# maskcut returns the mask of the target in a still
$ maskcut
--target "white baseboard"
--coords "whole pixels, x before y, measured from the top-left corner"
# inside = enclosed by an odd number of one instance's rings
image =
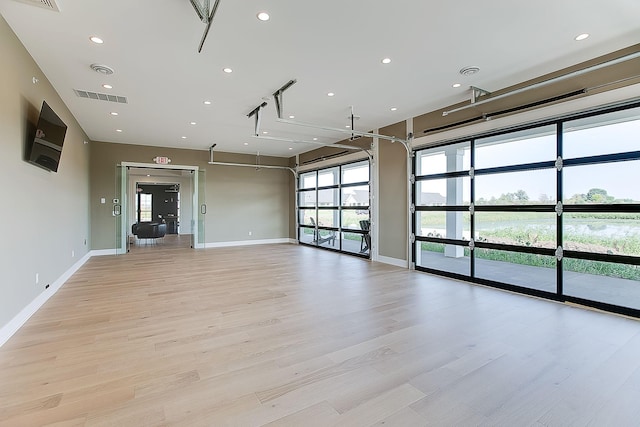
[[[218,242],[206,243],[204,248],[219,248],[226,247],[245,246],[252,245],[273,244],[292,243],[296,243],[295,239],[283,238],[279,238],[277,239],[249,240],[239,241]]]
[[[112,255],[116,255],[116,250],[114,249],[102,249],[100,250],[94,250],[90,251],[90,256],[99,256]]]
[[[407,260],[398,259],[390,257],[382,256],[379,255],[374,261],[375,261],[403,268],[408,268],[408,265]]]
[[[0,348],[28,321],[28,319],[35,313],[57,292],[70,277],[92,256],[95,251],[91,251],[74,264],[46,289],[40,294],[29,304],[24,308],[12,319],[0,329]]]

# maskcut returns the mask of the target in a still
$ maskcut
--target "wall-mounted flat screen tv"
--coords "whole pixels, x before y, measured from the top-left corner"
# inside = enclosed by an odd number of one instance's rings
[[[29,162],[48,170],[57,172],[67,127],[53,110],[49,106],[44,100],[43,102],[37,125],[35,137],[32,145],[29,158]]]

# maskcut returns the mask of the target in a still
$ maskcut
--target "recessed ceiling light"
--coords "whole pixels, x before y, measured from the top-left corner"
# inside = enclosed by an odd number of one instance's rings
[[[106,89],[111,89],[114,87],[111,85],[107,84],[103,84],[102,87]]]
[[[589,37],[589,35],[588,33],[584,33],[575,37],[576,42],[577,41],[580,41],[585,39]]]
[[[206,105],[211,105],[211,101],[206,100],[207,101],[202,102]]]
[[[197,123],[193,121],[192,122],[191,120],[190,125],[196,125]]]
[[[152,175],[148,174],[145,176],[149,177]]]
[[[181,136],[181,139],[187,139],[187,137],[185,136]]]
[[[326,96],[332,97],[336,94],[332,92],[330,92],[326,94],[328,95]]]
[[[314,137],[313,140],[316,141],[319,139],[316,137]]]
[[[122,129],[116,129],[116,132],[122,132]]]
[[[287,149],[291,150],[294,148],[290,147]]]
[[[345,125],[346,128],[350,128],[352,126],[348,125]]]
[[[250,145],[246,142],[243,144],[246,146]]]
[[[93,43],[98,44],[102,44],[105,42],[102,39],[96,36],[91,36],[90,39]]]
[[[232,69],[227,67],[228,68],[224,68],[223,71],[226,73],[232,73],[233,71]]]
[[[385,58],[380,61],[384,64],[389,64],[391,61],[391,59],[389,58]]]
[[[269,14],[266,12],[261,12],[257,14],[257,18],[261,21],[268,21],[270,18]]]
[[[110,115],[115,116],[116,116],[120,113],[116,112],[110,112]]]
[[[289,119],[293,119],[296,117],[293,115],[289,115]]]
[[[268,134],[268,131],[264,131],[261,133],[265,134]]]
[[[397,107],[391,107],[390,110],[393,111],[397,111]]]
[[[451,86],[454,88],[458,88],[461,87],[461,84],[459,83],[455,83]]]

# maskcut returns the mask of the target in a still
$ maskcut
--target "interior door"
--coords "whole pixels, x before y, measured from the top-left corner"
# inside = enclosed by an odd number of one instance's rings
[[[206,181],[205,170],[199,169],[198,172],[198,203],[199,207],[198,214],[198,238],[196,248],[205,248],[205,219],[207,211],[206,198]]]
[[[194,213],[192,223],[192,240],[191,244],[192,248],[205,248],[205,220],[207,211],[206,198],[206,177],[205,170],[199,169],[193,172],[193,185],[195,190],[193,200],[193,211]]]
[[[128,250],[127,240],[126,201],[127,168],[117,164],[115,171],[115,187],[113,203],[113,209],[112,214],[115,220],[115,254],[118,255],[125,254]]]

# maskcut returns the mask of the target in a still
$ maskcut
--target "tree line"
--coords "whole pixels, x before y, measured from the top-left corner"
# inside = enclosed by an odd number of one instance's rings
[[[505,204],[544,204],[555,203],[555,197],[551,197],[546,194],[540,194],[537,200],[531,200],[528,194],[521,189],[514,192],[503,193],[497,198],[494,196],[489,199],[479,198],[475,203],[480,205]],[[599,188],[592,188],[586,193],[578,193],[565,200],[565,204],[600,204],[623,203],[634,203],[634,199],[618,199],[613,196],[608,194],[607,190]]]

